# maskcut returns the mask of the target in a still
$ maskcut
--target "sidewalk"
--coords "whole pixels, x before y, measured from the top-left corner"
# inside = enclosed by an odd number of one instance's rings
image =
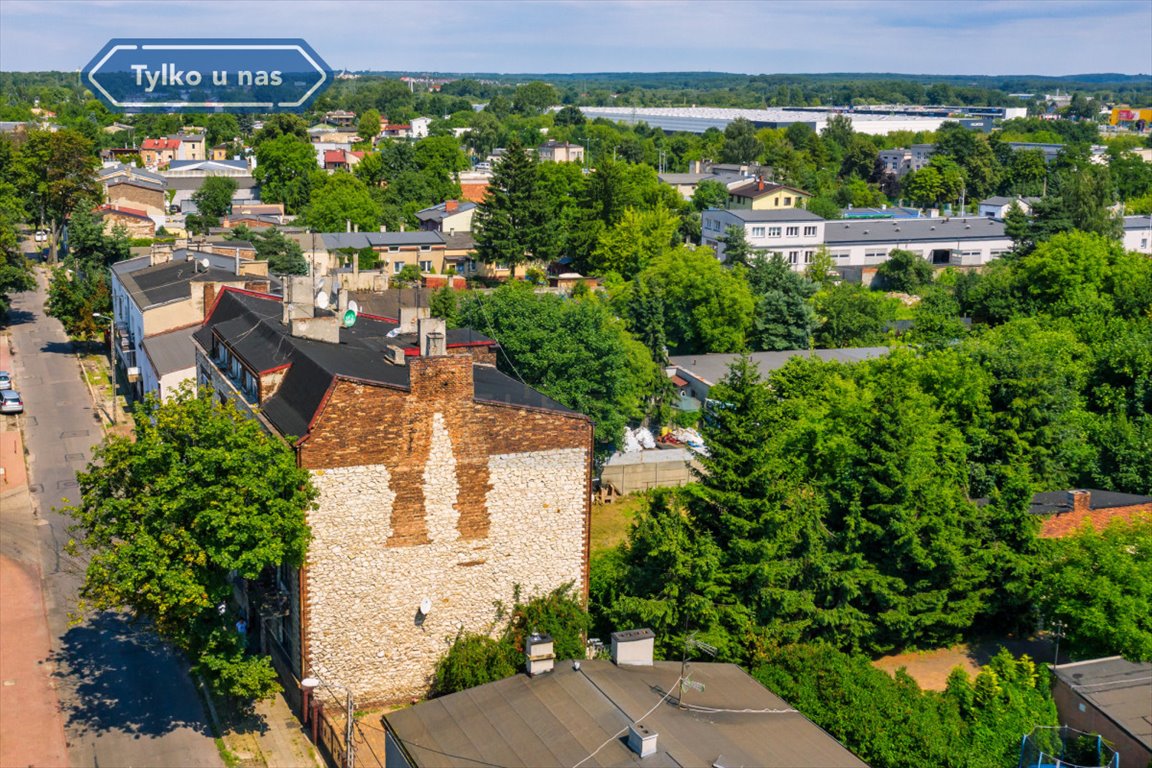
[[[0,766],[66,766],[68,762],[64,725],[53,678],[54,666],[50,659],[52,650],[38,564],[19,561],[0,554]],[[31,524],[32,510],[22,437],[17,424],[17,417],[0,415],[0,510],[5,518],[28,516],[27,524]],[[8,335],[0,335],[0,370],[13,371]],[[13,536],[13,531],[7,530],[4,537]]]

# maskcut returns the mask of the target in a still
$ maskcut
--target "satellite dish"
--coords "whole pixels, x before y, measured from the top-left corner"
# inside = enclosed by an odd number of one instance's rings
[[[426,616],[430,613],[432,606],[432,602],[429,598],[425,597],[420,604],[420,613]]]
[[[326,292],[320,291],[315,298],[315,306],[321,309],[325,309],[329,306],[330,300],[329,296]]]
[[[357,316],[354,310],[349,309],[344,314],[342,320],[344,327],[349,328],[355,324]]]
[[[199,263],[201,267],[207,270],[210,266],[210,260],[206,257],[201,259]]]
[[[354,300],[350,300],[348,304],[348,310],[354,313],[359,314],[359,307],[358,303]]]

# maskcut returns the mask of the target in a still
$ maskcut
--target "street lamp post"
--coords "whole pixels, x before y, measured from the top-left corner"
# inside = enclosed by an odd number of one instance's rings
[[[114,426],[117,422],[116,400],[117,394],[117,378],[115,369],[114,350],[114,319],[101,313],[93,313],[93,317],[100,320],[105,320],[109,323],[108,350],[110,369],[111,398],[112,402],[111,421]]]

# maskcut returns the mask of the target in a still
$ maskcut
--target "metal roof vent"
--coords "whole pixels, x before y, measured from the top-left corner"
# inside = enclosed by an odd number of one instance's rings
[[[654,641],[654,632],[647,628],[642,628],[611,633],[611,660],[619,666],[649,666],[653,665]]]
[[[628,733],[628,747],[642,758],[644,758],[656,753],[657,749],[657,742],[658,734],[650,730],[647,726],[637,723],[629,726]]]

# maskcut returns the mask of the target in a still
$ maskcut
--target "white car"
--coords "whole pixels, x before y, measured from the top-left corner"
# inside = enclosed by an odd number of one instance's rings
[[[6,371],[0,371],[0,390],[7,390],[12,388],[12,378],[10,373]]]
[[[19,393],[11,389],[0,390],[0,413],[7,413],[14,414],[23,412],[24,406]]]

